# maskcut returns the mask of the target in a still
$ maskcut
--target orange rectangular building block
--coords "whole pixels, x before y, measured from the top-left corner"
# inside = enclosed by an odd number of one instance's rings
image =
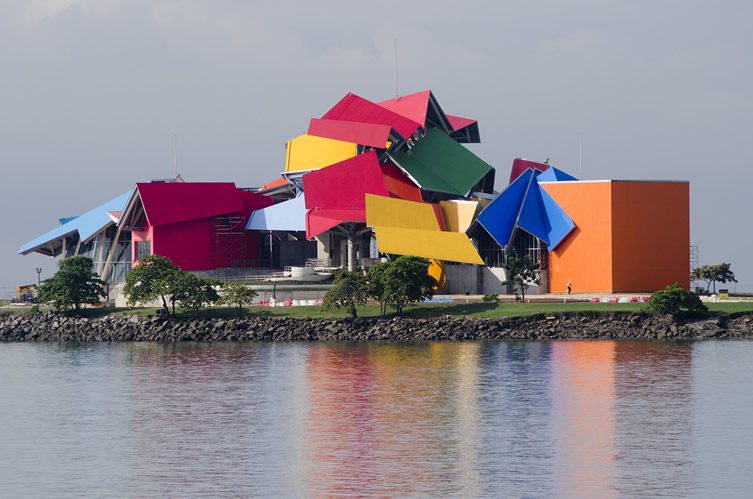
[[[567,289],[567,282],[571,280],[573,293],[602,292],[653,292],[677,281],[685,289],[689,289],[689,184],[684,182],[618,181],[579,181],[575,182],[542,182],[542,186],[574,221],[576,228],[550,255],[549,286],[552,293],[564,293]]]

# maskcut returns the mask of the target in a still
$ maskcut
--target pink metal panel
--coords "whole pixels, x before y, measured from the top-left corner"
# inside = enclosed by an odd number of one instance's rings
[[[383,101],[378,103],[381,106],[422,125],[425,126],[426,119],[431,90],[425,90],[423,91]]]
[[[510,177],[509,183],[511,183],[516,179],[523,173],[528,169],[531,168],[542,172],[548,169],[549,165],[528,160],[519,158],[515,158],[513,161]]]
[[[352,121],[375,124],[388,125],[404,138],[408,138],[420,127],[419,123],[403,116],[388,109],[350,92],[321,118],[326,119]]]
[[[352,121],[311,118],[307,134],[322,137],[359,144],[366,146],[378,148],[385,148],[388,140],[391,128],[387,125]]]
[[[473,124],[478,121],[471,119],[458,116],[448,115],[446,116],[452,127],[455,131],[459,130]]]

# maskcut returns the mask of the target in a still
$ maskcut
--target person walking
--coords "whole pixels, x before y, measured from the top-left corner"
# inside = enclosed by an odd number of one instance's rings
[[[567,284],[567,294],[570,295],[571,293],[572,288],[572,284],[571,281],[568,281]]]

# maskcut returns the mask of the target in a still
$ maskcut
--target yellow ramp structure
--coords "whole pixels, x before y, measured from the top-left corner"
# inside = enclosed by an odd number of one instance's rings
[[[366,199],[366,224],[374,228],[379,250],[386,253],[417,256],[431,259],[483,265],[484,263],[468,237],[462,232],[442,231],[438,217],[442,215],[440,206],[428,203],[423,203],[367,194]]]
[[[452,232],[466,232],[477,215],[479,204],[475,201],[452,200],[448,201],[441,201],[440,203],[446,226],[446,230]]]
[[[356,144],[332,139],[303,134],[288,141],[286,148],[285,172],[312,170],[322,168],[348,159],[356,155]]]
[[[366,194],[366,225],[373,227],[381,227],[385,226],[405,228],[406,229],[441,230],[433,204],[405,200],[370,194]]]
[[[400,228],[394,227],[375,227],[376,237],[380,251],[393,254],[417,256],[426,258],[482,265],[484,264],[470,240],[466,235],[462,233]]]

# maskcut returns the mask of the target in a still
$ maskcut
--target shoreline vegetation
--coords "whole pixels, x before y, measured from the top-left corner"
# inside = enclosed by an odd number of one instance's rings
[[[381,315],[379,304],[369,304],[359,309],[359,319],[348,318],[345,310],[324,310],[320,307],[246,307],[240,315],[237,310],[229,307],[203,309],[199,312],[179,311],[176,317],[169,318],[156,315],[156,308],[107,309],[99,308],[84,309],[76,317],[43,310],[33,314],[29,309],[0,309],[0,342],[49,341],[141,341],[164,342],[189,341],[430,341],[596,339],[660,339],[753,338],[753,302],[711,303],[707,314],[681,317],[645,312],[641,303],[608,304],[584,302],[552,303],[505,303],[430,303],[407,306],[401,316]]]

